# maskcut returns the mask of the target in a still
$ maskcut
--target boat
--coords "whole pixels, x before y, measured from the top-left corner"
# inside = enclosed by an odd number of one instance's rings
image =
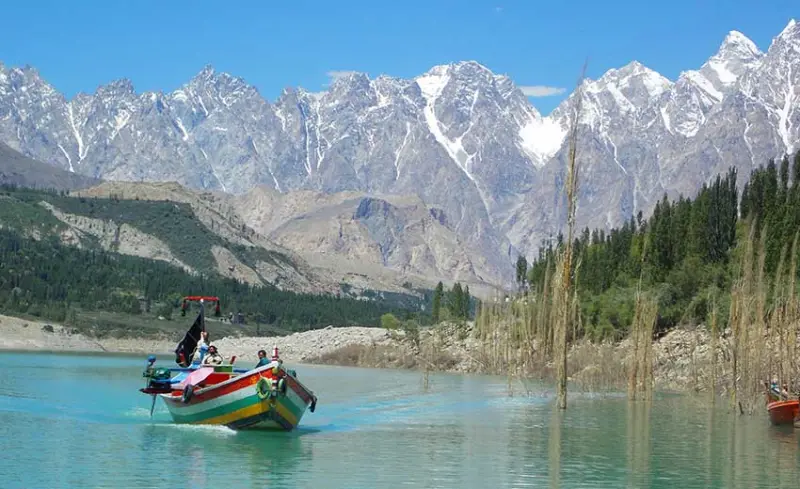
[[[773,382],[772,384],[765,382],[767,402],[767,410],[769,415],[770,421],[773,425],[785,425],[794,424],[800,412],[800,399],[789,399],[787,394],[779,389],[777,383]]]
[[[175,363],[179,366],[171,368],[155,367],[156,357],[150,354],[143,375],[148,383],[139,391],[152,397],[151,418],[157,397],[161,398],[175,423],[188,424],[222,425],[236,430],[257,429],[291,431],[298,426],[306,411],[315,412],[317,396],[298,379],[297,371],[285,368],[276,345],[269,363],[250,369],[238,369],[234,367],[235,358],[218,365],[202,365],[198,355],[193,355],[196,349],[205,352],[199,347],[206,347],[201,338],[205,328],[205,304],[209,302],[216,303],[215,314],[220,315],[219,298],[212,296],[186,296],[183,301],[182,315],[187,311],[189,302],[198,302],[200,306],[196,319],[176,348]]]

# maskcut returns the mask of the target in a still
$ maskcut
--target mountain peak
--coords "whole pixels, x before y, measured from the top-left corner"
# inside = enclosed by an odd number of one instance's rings
[[[671,81],[657,72],[649,68],[637,61],[632,61],[621,68],[609,70],[595,82],[592,82],[587,85],[589,92],[598,92],[606,90],[613,86],[614,88],[625,92],[628,87],[637,86],[641,85],[646,90],[649,97],[657,97],[672,85]]]
[[[206,64],[203,68],[198,74],[197,76],[199,77],[208,78],[212,77],[216,72],[214,67],[210,64]]]
[[[797,23],[795,19],[790,19],[787,25],[783,30],[778,36],[780,38],[787,37],[791,37],[796,35],[800,35],[800,24]]]
[[[127,78],[122,78],[113,81],[105,85],[98,88],[98,93],[134,93],[134,88],[133,84],[131,80]]]
[[[740,32],[733,30],[728,33],[721,44],[716,57],[724,59],[737,58],[735,59],[754,58],[758,57],[762,54],[753,41]]]
[[[741,75],[751,69],[764,55],[754,43],[741,32],[733,30],[728,33],[721,44],[716,54],[710,58],[700,69],[700,73],[709,80],[716,90],[721,91],[734,84]]]

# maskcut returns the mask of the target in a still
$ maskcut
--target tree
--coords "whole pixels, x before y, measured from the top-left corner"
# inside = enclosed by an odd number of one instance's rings
[[[432,322],[435,324],[440,321],[441,309],[441,304],[444,293],[444,289],[443,284],[440,280],[435,288],[432,300],[432,307],[431,311],[432,317]]]
[[[466,320],[469,319],[470,313],[469,315],[470,307],[470,298],[469,287],[465,286],[463,290],[462,301],[462,306],[461,317]]]
[[[518,257],[516,264],[516,280],[518,284],[520,290],[524,290],[526,285],[527,274],[528,268],[528,264],[526,259],[521,253]]]
[[[463,309],[462,302],[463,304],[463,294],[461,286],[459,282],[456,282],[451,290],[449,294],[448,306],[448,310],[451,318],[457,319],[461,319],[461,313]]]
[[[390,313],[386,313],[381,316],[381,327],[388,330],[397,330],[401,324],[397,317]]]

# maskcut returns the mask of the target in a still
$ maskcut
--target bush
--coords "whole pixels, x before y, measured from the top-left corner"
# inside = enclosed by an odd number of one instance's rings
[[[401,323],[394,315],[390,313],[386,313],[381,316],[380,320],[382,328],[392,331],[399,329]]]

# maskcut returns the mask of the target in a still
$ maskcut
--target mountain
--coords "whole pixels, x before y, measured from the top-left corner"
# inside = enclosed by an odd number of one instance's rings
[[[372,276],[381,268],[396,270],[413,283],[427,283],[432,289],[438,280],[446,282],[456,280],[475,285],[502,282],[502,277],[477,250],[470,249],[454,231],[447,215],[443,210],[428,206],[417,196],[379,195],[367,196],[359,192],[341,192],[329,194],[317,191],[294,191],[281,193],[267,187],[257,187],[247,193],[236,197],[232,205],[240,216],[254,229],[276,243],[300,253],[305,259],[319,267],[331,267]]]
[[[79,174],[65,171],[57,167],[40,162],[27,157],[0,142],[0,184],[21,186],[33,188],[40,188],[58,190],[71,190],[89,187],[98,184],[99,180]]]
[[[188,187],[226,192],[243,199],[256,188],[269,188],[281,195],[272,205],[284,206],[308,197],[311,201],[305,225],[300,214],[259,207],[256,199],[240,213],[247,224],[310,256],[324,250],[331,259],[368,263],[391,270],[468,276],[498,284],[510,285],[517,252],[533,255],[543,240],[556,235],[566,221],[563,185],[568,148],[565,141],[578,91],[547,116],[540,114],[508,76],[495,74],[479,63],[468,61],[436,66],[412,80],[355,73],[336,79],[325,92],[287,88],[273,104],[242,79],[206,67],[189,82],[171,93],[135,93],[131,81],[120,80],[68,101],[29,67],[0,69],[0,140],[30,157],[76,173],[110,181],[175,181]],[[618,225],[640,211],[646,216],[662,196],[692,195],[718,173],[736,166],[742,183],[756,162],[780,157],[800,147],[800,26],[792,20],[763,53],[741,33],[732,30],[702,67],[682,72],[674,82],[635,61],[582,84],[583,110],[579,121],[578,156],[581,165],[577,225],[602,228]],[[441,213],[446,219],[417,232],[410,224],[432,213]],[[458,265],[447,265],[440,257],[452,251]],[[335,245],[339,223],[346,246]],[[352,217],[363,201],[368,215]],[[321,194],[333,195],[327,204]]]

